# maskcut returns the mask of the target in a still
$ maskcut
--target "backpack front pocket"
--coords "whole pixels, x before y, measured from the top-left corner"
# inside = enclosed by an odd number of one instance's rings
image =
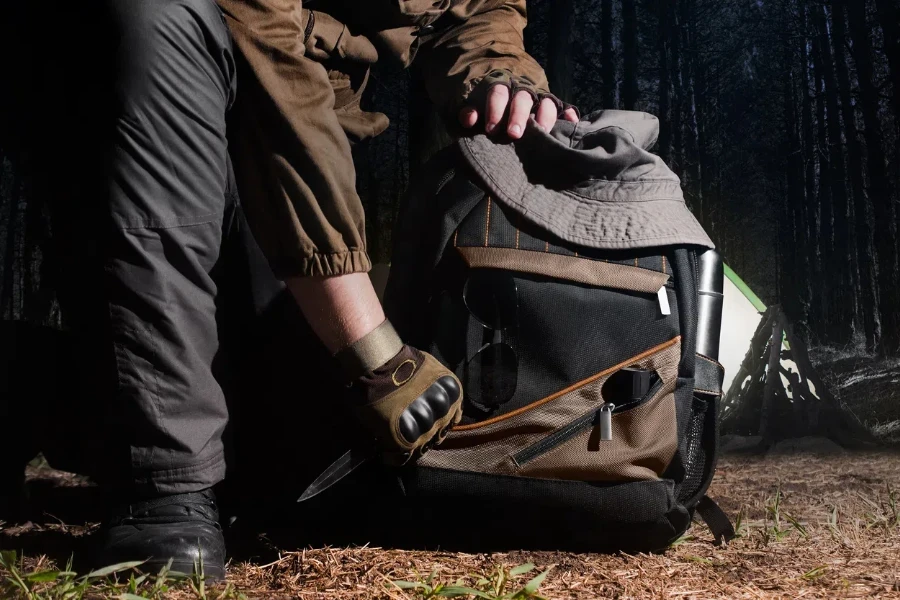
[[[680,338],[675,338],[581,382],[514,411],[481,422],[455,427],[443,444],[430,451],[420,462],[422,466],[550,479],[592,481],[634,481],[656,479],[665,471],[678,449],[674,396],[680,350]],[[656,373],[658,377],[642,399],[610,409],[608,435],[603,435],[601,407],[614,399],[603,399],[603,386],[612,374],[628,366]]]
[[[603,409],[598,410],[590,422],[565,440],[554,444],[550,448],[542,447],[541,441],[512,457],[518,466],[518,473],[530,477],[593,481],[637,481],[657,478],[664,472],[674,456],[677,446],[675,421],[674,382],[665,385],[661,381],[645,401],[609,415],[609,435],[604,440]]]
[[[655,372],[650,372],[652,381],[648,391],[641,398],[617,404],[604,390],[604,403],[596,410],[592,410],[543,439],[519,452],[513,458],[518,465],[522,466],[547,453],[586,431],[596,428],[601,442],[611,442],[617,439],[614,435],[614,424],[621,421],[615,418],[621,414],[635,409],[653,400],[662,388],[663,382]]]

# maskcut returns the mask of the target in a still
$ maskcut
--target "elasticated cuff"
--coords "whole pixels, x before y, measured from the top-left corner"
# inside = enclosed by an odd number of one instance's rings
[[[224,479],[226,468],[224,455],[221,451],[206,459],[185,467],[156,470],[140,469],[132,473],[133,480],[130,484],[131,491],[140,496],[149,496],[161,494],[172,494],[196,492],[212,487]]]
[[[366,250],[350,250],[345,252],[333,253],[317,253],[305,258],[287,258],[271,263],[275,275],[280,279],[284,279],[296,277],[324,277],[345,275],[355,273],[366,273],[371,270],[372,264]]]

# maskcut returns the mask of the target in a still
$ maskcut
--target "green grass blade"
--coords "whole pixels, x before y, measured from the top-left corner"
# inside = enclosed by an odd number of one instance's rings
[[[552,566],[529,581],[523,588],[524,591],[529,594],[534,594],[546,578],[552,569]]]
[[[396,581],[391,582],[396,586],[401,589],[421,589],[427,593],[431,593],[432,587],[422,582]]]
[[[449,586],[440,590],[437,594],[437,596],[450,598],[470,596],[492,600],[494,597],[476,589],[463,586]]]
[[[34,572],[25,576],[26,580],[32,583],[44,583],[54,581],[60,577],[61,572],[57,570],[48,570],[46,571]]]
[[[130,561],[108,566],[88,573],[86,577],[90,579],[106,577],[112,574],[123,571],[135,568],[147,561]]]
[[[12,569],[15,565],[17,556],[16,552],[13,550],[7,550],[3,551],[0,551],[0,565],[1,565],[8,569]]]
[[[673,548],[690,541],[694,541],[696,538],[686,532],[670,543],[669,547]]]
[[[822,565],[814,568],[807,572],[802,575],[803,579],[809,580],[813,580],[825,574],[828,568],[828,565]]]
[[[509,572],[510,576],[517,576],[525,574],[530,572],[536,568],[534,564],[530,563],[526,563],[512,568]]]
[[[120,600],[147,600],[144,597],[129,593],[124,593],[114,597]]]

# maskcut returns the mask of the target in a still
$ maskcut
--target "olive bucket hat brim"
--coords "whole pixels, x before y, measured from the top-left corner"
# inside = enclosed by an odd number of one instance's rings
[[[633,249],[667,245],[695,245],[712,248],[714,244],[686,206],[679,179],[659,157],[649,152],[658,137],[659,125],[657,118],[643,112],[606,110],[589,114],[576,124],[560,120],[549,134],[530,120],[522,139],[515,142],[499,142],[483,135],[462,138],[459,142],[463,154],[497,200],[561,239],[578,245],[610,250]]]

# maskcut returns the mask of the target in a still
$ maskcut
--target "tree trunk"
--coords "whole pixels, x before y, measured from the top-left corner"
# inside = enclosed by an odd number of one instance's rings
[[[787,144],[786,169],[786,192],[783,213],[784,230],[790,235],[791,243],[786,245],[787,260],[783,262],[782,291],[781,296],[785,314],[792,320],[806,320],[800,300],[805,270],[804,260],[806,243],[801,216],[804,199],[802,153],[798,125],[794,76],[794,54],[789,41],[785,39],[783,51],[784,56],[783,79],[784,126]]]
[[[679,5],[685,0],[669,0],[670,18],[670,26],[668,33],[671,51],[671,67],[673,87],[672,117],[673,145],[673,169],[683,178],[683,187],[689,187],[690,183],[685,167],[684,120],[684,99],[683,66],[681,47],[681,26],[679,10]]]
[[[672,157],[672,126],[670,118],[670,90],[671,84],[669,62],[669,46],[668,41],[669,35],[668,0],[657,0],[658,25],[659,89],[659,102],[658,117],[660,122],[659,147],[658,151],[660,156],[667,164],[671,165]]]
[[[897,0],[876,0],[877,11],[884,42],[884,52],[888,61],[888,72],[892,87],[891,102],[893,107],[895,131],[893,167],[893,187],[896,202],[900,202],[900,157],[900,7]],[[896,211],[895,229],[900,230],[900,211]]]
[[[2,285],[0,283],[0,319],[13,319],[17,318],[14,299],[15,287],[15,269],[16,263],[17,231],[18,227],[21,184],[19,177],[14,173],[12,186],[10,188],[9,206],[6,224],[6,240],[3,261]]]
[[[47,267],[50,240],[48,228],[44,218],[42,202],[37,194],[30,190],[25,212],[25,234],[24,238],[25,248],[23,264],[25,279],[25,299],[23,307],[24,319],[39,324],[49,324],[53,298],[52,277],[48,277],[51,271]]]
[[[612,0],[601,0],[601,15],[600,19],[601,49],[602,103],[604,109],[616,109],[616,59],[613,47],[613,23]]]
[[[900,11],[895,0],[876,0],[877,10],[885,44],[885,54],[887,55],[893,91],[892,100],[895,116],[895,123],[900,137]],[[855,0],[859,3],[864,0]]]
[[[820,50],[827,114],[828,149],[831,172],[831,196],[833,211],[833,262],[828,270],[832,275],[828,287],[830,312],[827,320],[828,330],[827,341],[841,345],[850,343],[855,310],[855,295],[851,288],[849,235],[849,211],[844,160],[837,86],[825,11],[825,6],[815,8],[815,21]]]
[[[882,124],[879,118],[879,92],[875,84],[872,51],[866,19],[866,2],[854,1],[846,4],[860,91],[860,100],[864,122],[870,197],[872,201],[875,225],[874,239],[878,265],[878,282],[880,305],[881,330],[882,334],[879,350],[882,354],[895,355],[900,347],[900,293],[897,284],[897,255],[894,234],[895,211],[892,202],[891,188],[886,171]]]
[[[828,301],[830,297],[828,288],[834,266],[833,257],[833,209],[831,195],[832,177],[829,159],[823,71],[823,66],[821,40],[815,36],[813,46],[813,54],[816,106],[816,118],[818,137],[818,148],[817,155],[819,167],[819,183],[817,197],[820,209],[819,251],[821,259],[821,276],[814,294],[818,295],[821,306],[821,312],[813,326],[821,338],[827,338],[828,332],[827,325],[831,317],[831,307]]]
[[[809,324],[813,327],[822,320],[821,296],[817,293],[822,280],[822,267],[818,251],[820,228],[819,208],[816,195],[815,131],[813,121],[813,100],[810,94],[811,84],[810,69],[809,40],[804,37],[800,46],[801,52],[802,115],[801,134],[804,167],[805,197],[803,208],[807,242],[805,254],[809,263],[810,276],[803,294],[809,299],[807,311]],[[808,9],[804,9],[804,28],[808,31]]]
[[[847,0],[835,0],[832,15],[832,31],[834,44],[835,64],[845,136],[847,141],[847,152],[854,211],[854,225],[859,275],[858,280],[859,308],[868,352],[873,352],[878,343],[880,335],[877,329],[876,317],[877,313],[876,279],[872,257],[872,231],[870,223],[871,210],[865,188],[862,146],[859,141],[855,110],[852,99],[851,83],[845,50],[846,40],[845,7]]]
[[[700,99],[696,93],[698,53],[699,44],[696,39],[696,28],[694,20],[694,7],[696,0],[681,0],[681,11],[682,47],[688,50],[683,56],[685,79],[685,112],[687,138],[686,143],[685,170],[690,186],[689,193],[695,213],[705,224],[704,215],[709,210],[704,207],[700,143],[701,131]]]
[[[625,110],[635,110],[639,99],[638,72],[639,55],[638,38],[637,0],[622,0],[622,34],[621,32],[623,51],[623,77],[621,91],[621,102]]]
[[[574,0],[554,0],[550,8],[550,17],[547,52],[548,62],[547,73],[550,89],[553,93],[566,102],[572,102],[572,78],[570,36],[574,19]]]

